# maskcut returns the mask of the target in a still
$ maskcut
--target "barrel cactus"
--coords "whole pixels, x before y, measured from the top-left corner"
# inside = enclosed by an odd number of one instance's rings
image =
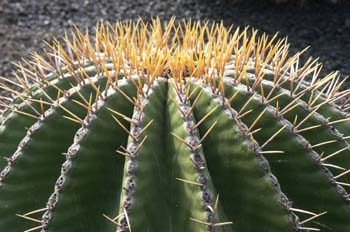
[[[0,231],[13,232],[27,231],[78,232],[98,231],[169,232],[227,231],[256,232],[321,231],[350,232],[349,184],[350,156],[350,121],[347,112],[349,90],[342,90],[343,81],[336,72],[322,78],[318,76],[322,65],[310,58],[303,64],[298,60],[303,51],[289,56],[287,40],[258,34],[255,30],[225,28],[222,23],[178,22],[174,19],[163,25],[158,19],[147,23],[143,21],[96,25],[95,37],[77,30],[63,39],[48,43],[41,56],[33,52],[33,58],[17,64],[16,81],[1,77],[1,88],[11,95],[1,96],[0,154],[3,159],[0,163]]]

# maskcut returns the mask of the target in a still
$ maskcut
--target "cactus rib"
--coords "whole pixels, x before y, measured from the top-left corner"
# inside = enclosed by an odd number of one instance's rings
[[[297,76],[301,74],[298,73],[294,74],[290,73],[284,74],[276,80],[274,78],[277,74],[270,68],[265,70],[267,78],[259,80],[269,89],[265,89],[265,92],[269,92],[269,95],[275,91],[289,93],[289,96],[296,96],[301,95],[301,100],[305,102],[308,109],[320,107],[318,111],[327,118],[332,118],[333,121],[338,121],[343,122],[349,125],[348,120],[349,113],[336,104],[335,102],[349,97],[349,90],[339,91],[346,79],[345,77],[341,82],[339,72],[332,73],[320,79],[316,79],[320,70],[314,69],[318,66],[312,67],[312,66],[308,69],[315,70],[310,83],[303,83],[304,79],[306,75],[304,74],[296,80],[290,76]],[[345,135],[350,133],[347,126],[335,125],[333,126]],[[248,72],[247,75],[250,80],[255,84],[258,80],[255,75]],[[232,64],[228,65],[226,75],[231,75],[235,72],[232,71]],[[273,77],[269,78],[272,74]]]
[[[312,199],[318,199],[317,202],[331,202],[340,206],[336,211],[330,211],[319,220],[328,220],[328,217],[336,216],[341,217],[350,213],[346,206],[343,210],[343,214],[338,214],[343,204],[349,205],[349,195],[341,185],[336,183],[337,182],[335,178],[328,169],[320,160],[320,156],[310,146],[309,141],[293,129],[293,124],[282,117],[276,115],[276,108],[263,102],[260,97],[256,93],[254,99],[250,104],[249,108],[253,108],[257,114],[267,109],[256,125],[257,128],[264,126],[269,131],[277,131],[281,126],[285,125],[285,129],[275,139],[270,142],[270,146],[266,147],[280,148],[284,150],[285,154],[268,156],[267,157],[273,172],[281,182],[281,186],[292,186],[296,179],[303,177],[302,171],[310,174],[314,171],[314,175],[318,175],[318,179],[305,179],[298,181],[298,185],[304,182],[302,193],[298,193],[297,188],[291,188],[295,190],[285,189],[293,200],[295,205],[308,205],[305,202],[297,204],[307,198],[306,195],[309,194],[313,195]],[[244,102],[251,93],[247,92],[245,86],[240,84],[234,85],[230,81],[226,87],[225,93],[230,96],[234,93],[233,88],[240,94],[230,103],[238,108],[245,104]],[[287,167],[293,169],[294,165],[303,166],[302,170],[292,176],[285,176],[287,168],[284,163],[292,164]],[[254,137],[259,143],[263,143],[272,136],[263,132],[257,132]],[[322,195],[307,186],[318,186],[318,188],[329,186],[330,183],[333,187],[327,187],[324,191],[328,194]],[[249,125],[256,119],[250,115],[247,115],[241,119]],[[321,203],[319,203],[317,207],[313,209],[309,205],[308,210],[316,210]],[[281,125],[276,126],[271,122],[276,121]],[[341,224],[338,230],[346,230]],[[293,160],[288,158],[294,156]],[[321,200],[324,198],[328,198],[328,200]],[[239,95],[248,95],[243,97]],[[282,140],[286,142],[281,143]],[[295,143],[294,146],[290,144]],[[319,183],[312,183],[316,181]],[[288,185],[284,181],[288,182]]]
[[[81,117],[85,116],[86,110],[76,106],[71,100],[76,100],[80,98],[73,88],[67,95],[59,99],[60,105],[53,105],[42,113],[42,117],[27,130],[27,134],[21,139],[18,147],[8,159],[8,163],[1,172],[0,185],[1,201],[11,202],[12,206],[16,206],[16,211],[12,213],[23,214],[32,209],[35,203],[27,200],[35,197],[37,201],[45,202],[51,192],[51,183],[53,183],[59,173],[59,169],[64,158],[61,154],[69,146],[75,132],[79,126],[61,117],[64,112],[63,107]],[[24,184],[16,187],[17,181],[24,178],[33,179],[42,176],[43,180],[39,189],[29,181],[28,184]],[[18,222],[19,218],[12,218],[9,214],[3,215],[3,211],[0,211],[1,217],[4,219],[0,221],[1,226],[6,227]],[[94,94],[91,85],[79,89],[81,95],[87,97]],[[5,127],[2,136],[12,135],[11,127]],[[21,196],[24,191],[28,198],[22,198],[23,200],[12,201],[14,196]],[[35,164],[40,164],[40,168],[38,167],[35,172],[27,168]],[[68,128],[64,131],[57,129],[62,127]],[[21,126],[24,126],[15,119],[13,120]]]
[[[125,156],[124,173],[122,184],[123,188],[120,199],[120,207],[118,215],[121,215],[116,222],[122,230],[141,230],[150,231],[152,227],[161,228],[166,232],[167,229],[169,210],[168,202],[164,199],[160,193],[162,188],[166,189],[168,182],[167,175],[161,176],[160,173],[164,173],[165,169],[170,168],[164,149],[161,144],[164,143],[164,134],[163,139],[159,140],[159,134],[163,134],[161,125],[164,121],[164,110],[166,93],[166,81],[163,79],[158,79],[150,89],[146,84],[143,87],[144,96],[139,95],[138,99],[135,103],[133,115],[130,119],[131,125],[130,127],[127,146],[119,148],[118,153]],[[160,207],[164,213],[155,218],[151,216],[156,214]],[[138,217],[142,211],[143,217]],[[158,186],[152,184],[158,182]],[[151,190],[148,186],[154,186]],[[129,221],[133,221],[132,227]],[[158,148],[154,150],[155,145]]]
[[[174,141],[174,146],[177,142],[181,146],[185,145],[187,148],[186,156],[177,158],[182,162],[181,160],[186,158],[190,160],[189,166],[192,170],[190,175],[176,177],[177,181],[182,181],[183,187],[186,191],[186,188],[196,190],[194,193],[200,197],[201,203],[198,208],[198,210],[201,214],[192,214],[190,218],[194,228],[199,227],[200,231],[216,231],[216,227],[220,225],[226,225],[233,222],[222,222],[223,217],[215,204],[214,199],[216,194],[211,177],[207,169],[207,165],[203,154],[202,143],[206,136],[200,137],[196,125],[202,122],[196,122],[193,115],[193,108],[195,107],[196,101],[191,104],[189,97],[190,93],[183,88],[181,88],[175,80],[170,80],[170,89],[168,92],[170,101],[174,101],[168,105],[175,106],[180,113],[179,125],[183,128],[177,130],[185,137],[179,137],[178,131],[172,135],[179,141]],[[206,134],[210,133],[212,129],[209,129]],[[183,83],[185,87],[187,83]],[[198,218],[199,215],[203,218]],[[192,179],[188,179],[189,176]],[[221,231],[219,228],[217,231]]]
[[[115,150],[126,141],[127,135],[120,126],[112,126],[107,123],[110,117],[109,111],[106,107],[117,109],[125,115],[130,116],[132,109],[127,99],[123,99],[118,91],[111,88],[110,88],[99,94],[99,98],[94,104],[91,110],[85,118],[82,126],[75,134],[74,142],[68,149],[66,153],[66,161],[62,164],[61,171],[61,176],[57,179],[54,190],[47,203],[48,210],[43,214],[42,219],[43,228],[48,231],[53,230],[59,230],[66,225],[62,221],[78,220],[80,218],[82,224],[88,228],[89,223],[96,223],[90,221],[81,219],[78,215],[85,214],[91,214],[99,216],[96,221],[101,228],[114,228],[110,225],[105,223],[101,212],[99,212],[100,205],[96,205],[96,211],[89,207],[83,208],[73,217],[69,214],[60,214],[68,210],[71,205],[77,204],[85,198],[100,199],[108,210],[102,213],[108,214],[117,208],[112,203],[115,198],[114,194],[119,194],[122,177],[122,172],[124,159],[121,157],[110,156],[106,154],[113,154]],[[84,179],[86,172],[104,176],[100,169],[110,172],[109,177],[109,183],[112,186],[119,186],[112,192],[101,187],[97,189],[98,184],[90,187],[90,183]],[[135,95],[135,86],[128,84],[131,81],[120,80],[118,84],[120,91],[128,92],[131,96]],[[96,142],[93,131],[107,129],[108,127],[110,135],[119,134],[119,138],[116,139],[111,136],[99,139]],[[81,186],[85,189],[84,196],[78,199],[73,196],[69,197],[69,192],[73,192]],[[99,158],[93,163],[90,161],[95,157]],[[89,156],[85,155],[85,151],[89,151]],[[107,167],[105,161],[108,161],[110,167]],[[101,140],[104,147],[99,147]],[[75,229],[79,229],[79,224],[77,224]],[[91,167],[84,170],[84,166]],[[106,153],[100,153],[103,149]],[[76,182],[73,179],[82,180]],[[50,228],[46,227],[50,224]],[[105,202],[108,200],[112,202]]]
[[[292,94],[287,90],[276,86],[275,94],[271,95],[274,99],[273,101],[269,101],[269,104],[277,104],[282,109],[278,111],[278,115],[282,116],[292,122],[295,120],[295,115],[298,115],[298,123],[294,126],[294,130],[303,134],[306,139],[315,144],[321,142],[329,140],[335,140],[340,141],[336,144],[330,144],[316,149],[320,154],[323,153],[327,156],[343,149],[343,151],[338,153],[337,157],[332,159],[333,163],[348,169],[350,168],[349,159],[346,155],[349,150],[349,144],[346,139],[346,137],[335,128],[329,120],[320,112],[318,112],[325,104],[324,102],[317,105],[310,109],[309,105],[300,98],[301,94],[296,98],[291,97]],[[274,87],[273,83],[262,79],[261,84],[270,89]],[[337,124],[341,128],[346,128],[347,122],[342,120]],[[324,135],[315,137],[313,133],[321,134]],[[265,97],[264,102],[268,101]]]
[[[208,168],[213,177],[214,186],[216,187],[218,192],[226,193],[220,195],[223,209],[229,220],[234,220],[233,230],[256,231],[257,228],[263,229],[269,227],[269,231],[279,231],[283,228],[284,231],[294,231],[298,226],[298,219],[294,213],[288,209],[289,200],[281,191],[277,180],[270,171],[267,161],[262,154],[264,153],[256,141],[247,134],[247,127],[239,120],[237,111],[227,105],[228,100],[219,95],[215,96],[212,92],[209,86],[202,85],[202,89],[203,93],[199,100],[198,106],[194,108],[194,114],[196,118],[200,118],[214,107],[218,107],[216,111],[198,127],[202,136],[210,127],[214,120],[219,119],[216,126],[213,131],[203,143],[203,150],[208,163]],[[241,202],[236,202],[232,199],[243,193],[239,191],[228,192],[223,190],[232,186],[237,186],[241,189],[247,189],[244,195]],[[270,220],[263,215],[259,213],[259,209],[268,211],[275,218],[279,218],[279,220]],[[248,189],[254,189],[267,197],[263,199],[253,197]],[[244,225],[244,221],[248,218],[254,218],[255,224]],[[235,150],[230,150],[228,144],[235,144]],[[226,184],[225,177],[230,176],[231,182]],[[199,105],[207,105],[205,109],[198,108]],[[231,166],[223,164],[229,162]],[[244,179],[240,178],[240,174],[244,176]],[[227,126],[233,123],[234,126]],[[258,178],[258,183],[254,180]],[[213,156],[216,152],[217,156]],[[246,204],[249,200],[250,204]],[[236,136],[240,134],[243,136]]]

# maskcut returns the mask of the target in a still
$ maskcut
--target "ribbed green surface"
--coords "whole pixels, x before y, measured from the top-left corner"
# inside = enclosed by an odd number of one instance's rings
[[[2,187],[0,187],[0,218],[0,231],[9,231],[16,225],[16,230],[22,231],[36,225],[20,218],[15,214],[24,214],[33,210],[44,207],[48,198],[52,192],[53,186],[59,173],[61,165],[66,158],[61,154],[66,151],[69,146],[72,142],[74,134],[79,127],[79,125],[68,120],[61,116],[66,114],[63,109],[59,108],[44,120],[38,130],[34,131],[29,141],[20,152],[19,157],[12,166],[10,173],[6,177]],[[16,128],[23,130],[23,128],[17,128],[32,121],[29,117],[19,116],[10,121],[6,128],[1,135],[6,138],[17,137],[11,141],[21,140],[23,137],[15,130],[11,130]],[[77,105],[71,101],[66,101],[61,105],[83,119],[87,111],[81,107],[77,107]],[[95,93],[91,86],[87,86],[81,90],[81,95],[88,98],[90,95],[94,97]],[[81,98],[73,93],[69,100],[77,100]],[[2,149],[1,152],[7,152],[7,149]],[[9,147],[15,149],[10,142]],[[61,128],[67,128],[62,131]]]
[[[213,205],[217,194],[219,194],[219,214],[215,219],[215,223],[228,222],[234,223],[217,227],[215,231],[224,232],[239,231],[243,232],[258,231],[264,232],[295,231],[295,225],[290,221],[291,215],[278,199],[281,192],[272,186],[273,178],[270,173],[276,176],[281,188],[295,207],[318,213],[328,211],[325,215],[317,219],[317,224],[309,223],[305,225],[319,228],[323,231],[350,232],[350,209],[317,163],[310,156],[311,152],[298,142],[297,136],[285,129],[263,149],[266,150],[282,150],[285,154],[266,154],[272,172],[264,172],[254,152],[250,149],[248,140],[239,132],[237,123],[228,116],[221,104],[214,100],[215,95],[208,93],[203,86],[190,98],[193,105],[199,92],[203,92],[194,106],[192,124],[196,124],[213,109],[217,108],[199,127],[198,139],[202,138],[213,123],[218,123],[204,140],[201,149],[208,165],[203,172],[207,177]],[[178,108],[181,103],[171,82],[160,81],[158,86],[153,86],[153,91],[144,105],[143,127],[153,120],[152,125],[143,133],[148,138],[139,151],[137,158],[135,188],[132,194],[132,206],[128,215],[132,231],[140,232],[147,231],[209,231],[206,222],[209,208],[205,208],[200,187],[175,178],[198,183],[198,171],[191,159],[190,148],[173,135],[187,140],[189,135],[185,128],[188,124]],[[87,127],[87,134],[82,138],[78,152],[72,160],[72,166],[67,175],[48,226],[48,232],[117,231],[117,226],[102,215],[113,218],[124,212],[122,207],[125,196],[124,190],[129,162],[124,162],[124,157],[114,152],[122,146],[126,147],[131,138],[113,119],[108,107],[131,118],[135,106],[117,91],[106,99],[106,103],[96,113]],[[51,194],[65,158],[62,154],[73,142],[73,137],[80,126],[62,117],[68,113],[58,108],[52,115],[45,119],[39,130],[34,132],[0,189],[0,231],[18,232],[38,226],[38,224],[15,216],[44,207]],[[36,121],[17,114],[0,129],[0,155],[7,156],[15,151],[18,144],[25,135],[24,126],[29,127]],[[267,111],[253,128],[263,128],[253,138],[261,145],[283,126],[282,121]],[[337,138],[327,125],[300,134],[312,145]],[[230,98],[236,91],[240,91],[231,104],[232,108],[239,112],[251,95],[242,90],[245,86],[238,87],[225,83],[225,98]],[[241,119],[249,127],[267,106],[253,99],[243,111],[254,110]],[[81,118],[85,117],[86,109],[77,106],[71,99],[81,100],[77,93],[73,93],[63,105]],[[311,112],[299,105],[283,116],[292,123],[297,113],[299,122]],[[318,147],[313,150],[327,155],[346,147],[346,142],[339,142]],[[350,156],[347,150],[331,159],[331,163],[346,168],[350,168]],[[136,97],[135,84],[130,83],[119,87],[131,98]],[[79,90],[85,97],[95,99],[95,90],[90,84]],[[285,95],[278,98],[278,103],[281,109],[295,99]],[[318,125],[321,121],[312,115],[300,128]],[[102,92],[106,83],[105,78],[96,82]],[[56,89],[46,89],[54,97],[57,93]],[[59,82],[62,88],[68,88],[68,82]],[[348,183],[348,177],[344,176],[338,180]],[[331,169],[335,176],[343,171]],[[265,85],[265,93],[272,87]],[[331,111],[331,105],[322,109]],[[22,110],[31,112],[26,105]],[[128,129],[128,122],[121,120]],[[270,101],[271,105],[277,105],[276,101]],[[35,102],[34,107],[40,109],[39,105]],[[271,97],[280,93],[276,91]],[[302,221],[307,216],[301,216]]]
[[[145,126],[153,119],[152,125],[148,127],[143,136],[147,136],[147,140],[140,149],[137,154],[135,161],[136,166],[135,173],[135,186],[132,195],[132,202],[130,211],[128,215],[132,231],[207,231],[206,225],[190,220],[191,218],[206,222],[206,213],[199,186],[194,185],[177,180],[176,178],[198,183],[198,171],[191,160],[191,153],[188,147],[174,137],[173,133],[182,138],[186,139],[190,136],[185,130],[185,121],[176,105],[182,104],[176,97],[174,87],[170,84],[161,82],[159,86],[153,89],[152,94],[147,98],[147,102],[144,108],[145,115],[141,125]],[[127,182],[129,177],[131,158],[126,158],[123,186],[128,186]],[[204,171],[209,182],[208,189],[212,195],[211,197],[215,199],[215,193],[208,170]],[[216,231],[232,231],[231,227],[219,227]],[[124,190],[121,199],[125,199],[127,194]],[[129,135],[129,144],[134,140]],[[189,118],[195,125],[194,118]],[[124,210],[120,210],[121,215]]]
[[[302,129],[314,126],[321,125],[320,127],[305,131],[299,133],[304,137],[313,145],[328,141],[335,140],[338,142],[324,145],[320,147],[316,147],[315,149],[319,154],[324,153],[324,157],[349,146],[341,140],[331,132],[333,127],[337,129],[346,136],[350,134],[350,127],[349,121],[346,121],[327,126],[321,124],[322,122],[314,114],[304,122],[302,124],[298,129]],[[283,117],[293,123],[296,114],[298,118],[297,124],[310,114],[315,109],[307,109],[300,104],[307,106],[307,104],[302,98],[295,102],[299,105],[294,108],[283,115]],[[346,169],[350,169],[350,150],[347,149],[335,156],[327,162],[337,165]],[[334,110],[336,109],[328,104],[325,104],[319,108],[316,112],[321,114],[325,118],[329,118],[330,122],[344,118]],[[289,95],[283,95],[270,102],[271,105],[276,106],[277,100],[280,111],[295,99]],[[270,99],[282,93],[276,88],[271,95]],[[272,87],[264,84],[265,95],[270,91]],[[332,169],[335,175],[339,174],[342,170]],[[323,103],[319,99],[318,104]],[[257,88],[257,92],[261,93]]]
[[[19,115],[17,114],[7,122],[5,126],[0,126],[0,159],[1,157],[0,166],[0,170],[1,170],[7,165],[7,161],[3,158],[12,156],[12,153],[16,151],[18,144],[25,135],[27,131],[23,129],[25,128],[29,128],[36,120],[23,115]]]
[[[0,126],[0,157],[9,157],[16,150],[17,146],[21,139],[25,136],[26,132],[25,128],[29,128],[36,120],[27,116],[14,112],[13,113],[14,115],[3,125]],[[34,95],[33,99],[39,100],[42,99],[43,101],[50,102],[46,95],[55,100],[58,95],[57,87],[63,91],[68,90],[78,83],[73,79],[68,77],[57,81],[54,88],[54,86],[46,86],[42,88],[47,94],[39,93]],[[35,115],[37,114],[33,111],[29,106],[25,105],[19,108],[19,110]],[[41,108],[40,103],[35,102],[31,102],[31,105],[39,112],[41,112]],[[95,84],[101,86],[101,92],[104,88],[106,80],[100,80]],[[6,161],[0,161],[0,171],[6,166]],[[19,98],[13,102],[20,104],[23,100]],[[43,104],[45,110],[49,109],[49,105]],[[39,88],[36,86],[32,86],[33,92]],[[8,116],[10,112],[9,110],[4,116]],[[88,85],[89,90],[90,92],[92,87]],[[86,88],[86,86],[83,86],[82,89]],[[53,80],[56,78],[48,78]],[[77,100],[81,100],[80,98],[76,98]],[[0,116],[0,123],[2,118]],[[61,97],[64,95],[61,93]],[[89,95],[84,97],[89,97]],[[28,105],[30,102],[28,100]]]
[[[324,153],[324,157],[349,146],[346,143],[333,134],[334,132],[333,128],[337,129],[338,131],[346,136],[350,135],[350,120],[344,121],[330,125],[321,125],[323,122],[313,114],[313,115],[306,120],[298,129],[302,129],[314,126],[320,125],[320,127],[305,131],[299,133],[304,137],[313,145],[327,141],[336,140],[337,142],[324,145],[320,147],[316,147],[315,149],[319,154]],[[295,99],[289,91],[290,87],[290,82],[288,81],[273,90],[271,94],[270,93],[274,85],[273,80],[273,75],[267,74],[262,82],[265,97],[270,94],[270,99],[278,95],[280,95],[277,99],[270,101],[269,104],[275,106],[278,104],[280,111]],[[288,119],[292,124],[297,114],[298,118],[297,124],[312,112],[315,108],[310,109],[306,108],[310,99],[311,94],[309,92],[305,92],[303,96],[294,103],[299,104],[282,116],[287,119]],[[330,122],[343,119],[346,119],[335,106],[327,103],[318,108],[316,112],[322,115],[324,119],[328,119]],[[333,164],[344,168],[345,169],[350,169],[350,149],[346,149],[327,161]],[[325,99],[321,98],[315,101],[314,106],[324,103]],[[332,173],[335,175],[341,174],[342,170],[336,169],[332,169]],[[281,95],[280,87],[284,88],[290,94]],[[342,177],[343,182],[348,183],[350,179],[346,176]],[[318,95],[318,91],[315,91],[311,99],[315,99]],[[260,87],[255,89],[258,94],[262,94]],[[303,91],[306,87],[299,87],[298,92]],[[250,86],[252,86],[254,78],[250,77],[248,78],[251,79]],[[298,83],[294,83],[294,89],[297,84]],[[319,136],[315,136],[316,133]],[[255,116],[259,114],[254,114]]]
[[[164,146],[167,132],[164,128],[165,122],[165,111],[167,88],[166,83],[161,82],[159,86],[154,88],[152,94],[148,97],[148,101],[144,108],[144,117],[141,128],[143,128],[153,120],[150,126],[147,128],[142,136],[147,136],[147,138],[137,154],[135,172],[135,185],[131,210],[129,215],[132,231],[171,231],[172,225],[172,220],[170,210],[170,205],[167,197],[172,194],[170,189],[171,177],[169,170],[171,169],[171,156],[167,153]],[[127,176],[128,171],[132,172],[132,168],[129,168],[130,162],[130,158],[126,157],[124,172],[123,186],[127,186]],[[122,206],[126,196],[125,191],[123,191],[120,205]],[[123,213],[123,209],[120,207],[120,213]],[[129,135],[129,143],[132,141]],[[173,179],[172,183],[176,182]]]
[[[277,196],[263,169],[259,167],[255,154],[249,149],[246,141],[239,131],[233,120],[229,118],[222,107],[207,93],[203,93],[200,98],[194,110],[194,114],[197,121],[202,118],[215,107],[219,107],[198,128],[202,136],[216,120],[218,123],[203,143],[203,148],[205,156],[207,160],[209,171],[213,179],[214,185],[220,195],[220,204],[229,220],[234,222],[232,227],[234,231],[264,231],[268,232],[279,231],[294,231],[293,227],[288,221],[287,215],[281,204],[277,200]]]
[[[13,97],[0,97],[0,106],[9,109],[0,113],[0,232],[271,232],[318,231],[329,232],[350,232],[350,147],[350,117],[332,102],[325,103],[327,98],[334,102],[340,96],[349,97],[350,92],[339,90],[343,82],[337,73],[318,79],[320,64],[310,58],[302,65],[298,57],[305,51],[289,56],[287,39],[268,38],[265,34],[259,38],[256,30],[224,28],[223,23],[180,21],[173,18],[164,25],[159,19],[124,23],[118,21],[115,25],[100,23],[96,25],[95,36],[90,37],[88,32],[76,31],[46,47],[43,56],[33,53],[33,59],[18,65],[17,83],[1,78],[0,89],[7,90]],[[23,94],[11,89],[13,85],[22,88]],[[317,101],[320,90],[325,92]],[[322,106],[314,113],[315,105]],[[287,111],[289,105],[294,109]]]
[[[322,114],[325,118],[329,118],[331,122],[332,121],[336,120],[343,119],[345,118],[337,108],[333,105],[327,103],[323,105],[316,111]],[[340,132],[345,134],[348,135],[350,134],[350,121],[346,121],[338,124],[334,124],[334,127],[340,131]],[[312,96],[311,91],[303,91],[305,92],[303,96],[300,99],[306,102],[307,102],[311,99],[315,99],[320,91],[324,88],[325,85],[319,87],[317,92],[315,90]],[[315,105],[321,104],[325,102],[326,100],[325,94],[323,94],[323,96],[316,100],[314,104]],[[290,89],[290,84],[291,83],[287,82],[283,84],[282,83],[281,87],[286,89]],[[305,90],[305,87],[301,86],[300,88],[299,86],[298,92],[301,91]],[[294,89],[297,84],[298,83],[294,82]]]
[[[127,134],[114,121],[107,107],[117,110],[130,118],[133,107],[122,95],[117,92],[107,99],[105,105],[96,114],[97,117],[92,120],[88,127],[88,132],[84,137],[80,143],[80,148],[72,161],[72,169],[67,173],[66,181],[59,196],[59,201],[52,214],[53,218],[49,226],[48,231],[76,232],[81,231],[115,231],[115,225],[103,217],[103,214],[108,215],[112,215],[118,212],[119,198],[123,173],[124,158],[116,154],[115,150],[119,148],[121,145],[125,146],[127,139]],[[119,87],[131,97],[135,95],[135,89],[133,85]],[[72,208],[78,205],[82,206]]]
[[[329,118],[330,121],[340,120],[346,118],[341,113],[335,106],[328,103],[326,104],[323,104],[326,101],[325,96],[322,96],[314,102],[314,106],[321,104],[323,105],[316,111],[325,117],[323,118]],[[319,92],[324,86],[323,86],[318,89],[319,91],[315,91],[310,99],[311,93],[308,91],[304,91],[305,87],[299,87],[297,93],[303,91],[305,92],[301,97],[299,102],[302,101],[305,103],[309,102],[310,100],[312,101],[318,96]],[[350,121],[345,121],[343,122],[334,124],[331,126],[335,128],[346,136],[350,135]],[[279,103],[288,102],[288,100],[286,101],[289,97],[289,101],[293,101],[291,100],[295,99],[291,96],[281,96],[281,98],[278,98]],[[269,93],[274,83],[270,81],[270,85],[263,84],[265,94]],[[290,82],[288,81],[279,86],[287,90],[290,90]],[[277,95],[281,93],[276,87],[271,95],[272,97]],[[272,78],[271,75],[266,75],[265,77],[267,81],[269,80],[273,80],[273,76]],[[294,82],[294,89],[298,83]],[[260,93],[260,88],[255,90]]]
[[[329,212],[318,219],[321,224],[322,231],[340,231],[345,232],[350,230],[350,208],[344,202],[336,190],[335,186],[331,184],[322,171],[319,165],[315,161],[311,159],[307,153],[307,149],[298,143],[295,137],[285,128],[279,135],[266,146],[266,150],[282,150],[285,154],[276,154],[266,155],[271,167],[272,172],[276,175],[281,185],[282,191],[286,193],[294,203],[294,207],[301,207],[308,210],[319,213],[326,211]],[[278,131],[282,126],[271,113],[266,112],[258,122],[255,128],[262,128],[262,130],[253,135],[255,139],[262,144],[270,138],[273,133]],[[247,115],[241,119],[248,125],[255,121],[256,116],[261,113],[265,106],[253,100],[244,111],[253,109],[254,113]],[[246,103],[248,95],[240,92],[231,105],[239,109]],[[233,87],[227,84],[225,87],[225,95],[232,96],[235,91]],[[322,136],[322,134],[318,134],[314,137]],[[321,138],[321,140],[325,141],[326,138]]]
[[[170,200],[172,209],[172,221],[173,227],[172,231],[207,231],[205,225],[191,221],[190,218],[194,218],[202,221],[206,221],[204,206],[199,186],[193,185],[174,179],[177,178],[197,183],[197,172],[190,158],[191,153],[189,148],[172,135],[168,133],[168,140],[166,145],[167,149],[167,153],[171,158],[172,167],[171,171],[172,179],[172,185],[171,190],[172,192]],[[176,97],[175,91],[171,84],[169,83],[167,105],[166,111],[167,123],[166,127],[168,132],[172,132],[181,138],[187,139],[188,135],[185,129],[185,124],[180,112],[176,106],[175,102],[171,99]]]
[[[71,144],[72,138],[77,128],[77,125],[63,118],[58,113],[51,117],[52,123],[45,124],[32,137],[29,144],[25,147],[21,153],[21,157],[17,161],[8,175],[3,185],[0,189],[0,227],[2,231],[9,231],[15,227],[17,231],[22,231],[36,225],[20,218],[15,214],[24,214],[33,210],[41,208],[44,206],[52,190],[52,187],[59,173],[60,167],[64,160],[64,156],[61,153],[65,152],[65,149]],[[63,127],[70,128],[64,131],[58,129]]]

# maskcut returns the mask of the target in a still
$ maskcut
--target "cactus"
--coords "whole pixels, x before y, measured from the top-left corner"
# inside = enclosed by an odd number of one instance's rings
[[[344,82],[336,72],[322,78],[318,76],[322,65],[310,58],[303,64],[298,61],[304,50],[292,56],[288,55],[288,40],[258,34],[256,30],[227,28],[221,23],[177,22],[174,18],[164,25],[157,19],[149,23],[141,21],[111,24],[97,24],[94,38],[77,30],[60,41],[56,40],[45,48],[42,56],[34,52],[31,60],[18,64],[17,81],[3,78],[0,86],[14,97],[0,97],[3,109],[0,120],[0,154],[4,161],[0,161],[0,231],[14,232],[27,231],[69,232],[74,231],[162,231],[241,231],[248,232],[327,231],[350,232],[349,184],[350,156],[350,121],[346,111],[349,105],[346,99],[350,91],[341,89]]]

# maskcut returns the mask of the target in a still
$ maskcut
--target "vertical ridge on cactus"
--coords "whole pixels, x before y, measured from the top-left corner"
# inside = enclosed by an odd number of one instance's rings
[[[288,44],[286,40],[259,34],[254,30],[225,28],[222,23],[177,22],[174,18],[164,25],[157,19],[147,23],[142,21],[111,24],[97,24],[94,38],[76,29],[71,35],[47,45],[43,57],[33,52],[33,59],[17,65],[16,82],[3,78],[0,87],[14,97],[0,97],[0,104],[3,110],[0,114],[0,155],[4,161],[0,163],[0,231],[46,231],[50,232],[67,231],[259,231],[329,231],[346,232],[350,230],[350,151],[349,144],[350,128],[348,110],[349,90],[342,90],[343,82],[337,72],[322,78],[318,76],[322,65],[310,58],[303,64],[299,61],[302,51],[293,56],[288,55]]]

